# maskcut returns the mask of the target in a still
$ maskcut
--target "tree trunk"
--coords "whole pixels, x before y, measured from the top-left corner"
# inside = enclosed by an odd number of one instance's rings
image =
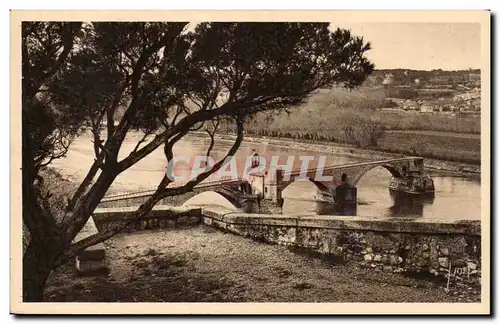
[[[65,232],[66,244],[71,245],[72,241],[88,220],[109,188],[111,186],[117,175],[112,172],[109,170],[103,170],[95,182],[90,188],[86,194],[80,198],[80,201],[74,202],[74,210],[70,218],[68,216],[63,224],[63,227]]]
[[[42,302],[46,282],[55,265],[57,254],[54,248],[50,247],[42,246],[31,243],[26,250],[23,259],[23,302]]]

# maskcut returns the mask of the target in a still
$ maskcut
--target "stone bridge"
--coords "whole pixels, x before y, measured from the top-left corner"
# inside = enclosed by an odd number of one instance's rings
[[[109,205],[113,205],[115,203],[127,201],[126,205],[132,205],[139,204],[139,205],[153,195],[156,189],[150,189],[152,190],[139,191],[109,195],[105,196],[100,203],[100,207],[114,207]],[[235,192],[239,190],[242,180],[240,179],[233,179],[229,177],[216,181],[211,181],[203,182],[193,188],[192,192],[200,193],[217,189],[223,191],[223,196],[228,191],[232,192],[232,199],[236,201]],[[186,184],[186,182],[176,182],[171,184],[167,187],[172,188],[180,187]]]
[[[228,177],[228,178],[215,181],[211,181],[203,182],[193,188],[192,192],[198,194],[184,203],[186,205],[210,205],[214,204],[223,206],[227,208],[234,208],[237,210],[250,212],[254,211],[258,196],[248,191],[244,192],[241,185],[246,182],[241,179],[235,179]],[[101,201],[99,205],[100,208],[119,207],[139,205],[143,203],[154,194],[155,190],[146,190],[137,192],[123,193],[105,196]],[[184,185],[184,182],[173,183],[168,187],[179,187]]]
[[[269,169],[261,173],[256,173],[240,179],[229,178],[201,183],[192,190],[199,193],[199,197],[195,199],[196,205],[208,205],[213,202],[215,193],[221,199],[225,199],[237,208],[251,212],[260,198],[269,200],[276,204],[280,204],[285,188],[292,192],[291,197],[299,200],[333,202],[332,195],[333,190],[340,182],[341,176],[345,174],[350,185],[355,186],[364,174],[375,167],[382,167],[388,170],[393,177],[404,179],[407,174],[423,174],[424,170],[423,157],[406,157],[385,160],[364,162],[341,165],[328,166],[323,168],[317,168],[287,172],[281,168]],[[154,190],[143,192],[110,196],[105,197],[101,203],[101,207],[109,207],[114,206],[114,202],[124,200],[140,204],[152,194]],[[182,186],[184,183],[172,183],[171,186]],[[211,192],[211,194],[204,194],[204,192]]]
[[[376,167],[382,167],[388,170],[394,178],[403,178],[407,174],[414,173],[422,174],[424,170],[423,157],[405,157],[385,160],[364,162],[341,165],[329,166],[322,168],[317,168],[300,171],[299,170],[286,173],[282,170],[276,169],[273,171],[269,170],[262,175],[255,175],[251,177],[250,181],[255,192],[260,192],[264,199],[268,199],[276,202],[281,199],[281,194],[286,187],[295,182],[307,180],[316,184],[320,189],[329,190],[336,187],[340,182],[342,174],[346,174],[349,184],[355,186],[362,176],[370,170]]]

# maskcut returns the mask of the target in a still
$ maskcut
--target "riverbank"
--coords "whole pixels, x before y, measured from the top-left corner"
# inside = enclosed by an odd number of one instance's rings
[[[243,141],[251,143],[263,143],[279,147],[290,148],[298,150],[306,150],[320,152],[328,154],[351,157],[370,160],[380,160],[407,156],[411,154],[404,154],[392,152],[388,152],[382,148],[374,149],[362,149],[330,142],[324,142],[309,140],[300,140],[285,138],[280,138],[261,136],[256,136],[246,135]],[[477,164],[466,163],[453,161],[429,158],[424,158],[424,164],[427,169],[435,171],[442,171],[461,175],[468,174],[479,176],[481,172],[481,166]],[[234,141],[236,135],[228,134],[217,134],[216,139],[224,141]],[[187,137],[206,138],[205,134],[201,132],[192,132]]]

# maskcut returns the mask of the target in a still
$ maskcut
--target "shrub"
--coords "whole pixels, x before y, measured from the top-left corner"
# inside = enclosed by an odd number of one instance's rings
[[[341,142],[354,145],[357,147],[362,147],[377,146],[379,140],[383,133],[384,129],[382,125],[377,121],[362,113],[350,112],[346,112],[338,118],[338,124],[340,125],[338,137]]]

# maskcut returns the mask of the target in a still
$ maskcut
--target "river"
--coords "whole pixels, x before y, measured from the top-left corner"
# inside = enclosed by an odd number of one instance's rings
[[[359,204],[357,210],[358,216],[381,217],[408,217],[450,219],[480,219],[480,181],[479,177],[458,176],[436,172],[430,172],[434,182],[436,191],[434,199],[414,199],[410,201],[406,200],[396,199],[389,194],[388,185],[390,177],[389,172],[380,166],[371,170],[362,177],[358,183],[358,196]],[[163,175],[166,165],[162,149],[158,149],[125,172],[118,176],[111,189],[112,192],[130,192],[154,189]],[[81,136],[74,142],[65,158],[55,161],[53,164],[61,173],[78,181],[82,180],[93,161],[93,148],[90,136],[85,134]],[[251,155],[253,148],[270,162],[272,156],[280,156],[279,164],[285,164],[289,156],[294,156],[294,169],[300,168],[301,163],[299,156],[311,156],[316,158],[310,162],[309,167],[314,167],[323,153],[312,151],[298,150],[286,147],[254,143],[244,142],[236,155],[238,173],[242,172],[247,156]],[[205,155],[207,142],[196,138],[190,138],[180,141],[174,148],[174,154],[189,157],[192,164],[195,155]],[[368,160],[342,156],[326,155],[326,165],[338,165],[364,161]],[[211,154],[215,159],[224,157],[232,142],[219,140],[215,146]],[[134,147],[140,134],[130,134],[125,141],[119,156],[124,158]],[[180,162],[176,164],[175,175],[188,175],[193,165]]]

